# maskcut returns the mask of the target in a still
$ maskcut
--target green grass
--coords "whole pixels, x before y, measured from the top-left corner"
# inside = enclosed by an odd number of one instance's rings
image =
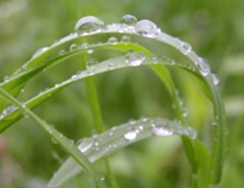
[[[164,13],[153,9],[157,16],[150,12],[150,4],[134,2],[136,9],[128,8],[131,6],[121,3],[120,9],[111,2],[106,5],[117,8],[117,12],[112,18],[102,3],[98,5],[104,12],[98,13],[95,5],[91,10],[89,3],[69,2],[62,1],[55,10],[49,10],[54,14],[48,19],[42,16],[35,16],[36,21],[28,23],[25,29],[29,34],[23,32],[22,38],[27,41],[17,41],[24,47],[11,51],[12,59],[16,59],[19,63],[11,63],[10,67],[2,66],[0,76],[6,78],[0,85],[0,112],[12,105],[10,112],[1,117],[0,124],[1,137],[0,146],[8,143],[8,150],[0,150],[2,158],[0,172],[4,173],[12,166],[13,172],[8,183],[4,178],[0,178],[0,186],[9,187],[44,187],[51,180],[51,184],[64,184],[60,187],[218,187],[243,186],[238,174],[243,174],[240,167],[242,163],[241,110],[241,85],[242,69],[235,70],[228,66],[238,67],[238,63],[242,56],[236,59],[232,52],[226,52],[225,46],[239,48],[241,35],[234,35],[232,40],[224,40],[237,26],[224,30],[225,24],[220,27],[213,25],[233,13],[231,9],[224,9],[225,5],[236,7],[241,4],[238,0],[231,3],[223,2],[221,12],[216,3],[211,5],[191,2],[184,6],[178,7],[174,1],[169,3],[153,2],[157,6],[164,4]],[[75,36],[52,46],[53,41],[71,32],[76,20],[84,13],[77,8],[80,3],[87,14],[99,15],[108,23],[118,22],[126,9],[136,14],[138,18],[147,18],[155,21],[164,31],[187,40],[192,43],[195,51],[208,57],[212,70],[221,72],[221,85],[216,85],[211,71],[206,77],[199,66],[201,59],[192,52],[187,44],[170,37],[165,39],[155,36],[142,36],[128,30],[120,32],[118,28]],[[37,36],[33,46],[27,47],[33,37],[31,33],[36,26],[45,26],[49,35],[41,40]],[[198,16],[212,21],[202,23],[203,32],[191,25],[192,15]],[[165,121],[159,129],[165,136],[158,138],[153,134],[158,117]],[[27,61],[37,46],[50,46],[43,52]],[[65,16],[57,18],[62,5],[67,11]],[[58,20],[70,20],[62,23],[63,32],[58,32]],[[86,147],[89,140],[91,147],[82,154],[77,148]],[[131,133],[135,138],[129,141],[125,138],[128,131],[136,131]],[[226,117],[230,134],[226,139],[225,121]],[[39,10],[43,4],[28,4],[34,9]],[[168,130],[180,135],[166,136]],[[198,133],[197,138],[190,136],[194,129]],[[117,37],[117,42],[108,42],[110,37]],[[217,38],[214,33],[220,30],[224,31]],[[0,59],[6,61],[7,53],[3,53]],[[223,66],[212,62],[224,60]],[[4,45],[8,39],[4,39],[1,47],[7,51]],[[96,150],[96,139],[102,145]],[[226,101],[227,114],[225,114],[223,101]],[[131,40],[121,40],[127,35]],[[21,58],[17,53],[27,54]],[[205,28],[205,24],[210,24],[211,28]],[[92,58],[93,64],[86,65]],[[237,104],[235,100],[236,96],[240,99]],[[56,176],[50,179],[56,170]],[[130,119],[140,119],[135,122]],[[43,24],[40,19],[46,20]],[[163,13],[164,20],[160,18]],[[224,84],[227,89],[223,89]]]

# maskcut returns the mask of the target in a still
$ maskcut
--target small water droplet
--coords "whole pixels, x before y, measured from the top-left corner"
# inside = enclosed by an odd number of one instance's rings
[[[125,135],[124,133],[124,138],[127,140],[131,141],[135,139],[136,139],[138,133],[137,130],[131,129],[133,130],[128,131]]]
[[[131,38],[129,36],[125,35],[123,37],[122,35],[121,42],[130,42],[131,40]]]
[[[112,62],[108,64],[108,69],[111,70],[115,68],[115,64]]]
[[[181,46],[180,51],[184,54],[186,55],[187,54],[191,52],[192,50],[192,49],[191,45],[185,42],[181,42]]]
[[[86,66],[87,69],[93,69],[98,63],[98,61],[96,59],[92,58],[91,59],[87,61]]]
[[[145,58],[144,54],[135,53],[135,52],[131,50],[125,55],[126,59],[126,64],[129,66],[138,66],[142,64],[145,59]]]
[[[203,76],[207,76],[210,72],[210,68],[207,62],[202,58],[197,58],[199,59],[195,62],[198,69]]]
[[[88,49],[87,52],[89,54],[91,54],[95,51],[92,49]]]
[[[79,141],[78,142],[78,149],[83,153],[87,151],[93,147],[94,141],[92,138],[85,138]]]
[[[118,43],[118,39],[115,37],[111,37],[108,39],[108,43],[113,44],[117,44]]]
[[[64,50],[60,50],[59,55],[61,56],[65,54],[67,52]]]
[[[71,44],[69,50],[72,51],[79,49],[78,48],[77,44]]]
[[[109,134],[109,136],[112,136],[114,134],[113,131],[110,131]]]
[[[137,23],[135,27],[135,30],[138,35],[146,36],[151,38],[155,38],[159,32],[159,29],[158,29],[156,24],[149,20],[142,20],[138,22]]]
[[[218,85],[220,81],[219,77],[217,77],[219,76],[215,74],[211,74],[211,79],[214,85]]]
[[[72,75],[71,79],[73,80],[77,80],[78,79],[78,75]]]
[[[75,26],[75,29],[77,33],[81,34],[94,33],[99,31],[104,28],[105,25],[103,21],[100,19],[96,17],[92,16],[88,16],[84,17],[79,20],[78,21]]]
[[[189,127],[184,130],[186,131],[184,131],[186,135],[193,139],[195,139],[197,136],[197,132],[193,129]]]
[[[87,49],[90,45],[87,43],[83,43],[81,46],[82,49]]]
[[[122,25],[131,26],[135,26],[137,22],[137,18],[135,16],[128,14],[126,15],[124,15],[121,19],[121,21]]]
[[[8,107],[5,109],[4,109],[0,115],[0,119],[4,118],[4,117],[16,109],[16,107],[14,106],[10,106]]]
[[[49,47],[44,47],[39,49],[33,54],[32,59],[40,55],[49,49]]]

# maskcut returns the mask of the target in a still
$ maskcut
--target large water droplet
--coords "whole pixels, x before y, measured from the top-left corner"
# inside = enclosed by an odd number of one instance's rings
[[[185,42],[181,42],[181,46],[180,51],[184,54],[186,55],[187,54],[191,52],[192,50],[192,49],[191,45]]]
[[[75,26],[75,31],[76,29],[77,33],[84,34],[89,33],[93,33],[99,31],[104,28],[105,25],[103,21],[96,17],[92,16],[87,16],[85,17],[84,17],[79,20],[78,21]]]
[[[207,76],[210,72],[210,68],[207,62],[202,58],[197,58],[199,59],[195,62],[198,69],[203,76]]]
[[[144,36],[146,36],[152,38],[156,37],[159,31],[159,29],[158,29],[156,24],[149,20],[142,20],[138,22],[137,23],[135,27],[135,30],[137,34]]]
[[[153,130],[153,134],[157,136],[169,136],[173,134],[173,131],[168,128],[162,127],[154,127]]]
[[[137,18],[135,16],[128,14],[126,15],[124,15],[121,19],[121,21],[122,25],[133,26],[135,26],[137,22]]]
[[[142,64],[145,59],[145,55],[143,54],[135,53],[135,52],[131,50],[125,55],[126,59],[126,64],[129,66],[138,66]]]
[[[133,129],[133,130],[128,131],[125,135],[124,133],[124,138],[127,140],[131,141],[135,139],[137,137],[138,131]]]
[[[81,140],[78,142],[78,149],[83,153],[87,151],[91,148],[92,148],[93,144],[94,144],[94,140],[91,138],[85,138]]]
[[[49,47],[44,47],[39,49],[33,54],[32,59],[40,55],[49,49]]]

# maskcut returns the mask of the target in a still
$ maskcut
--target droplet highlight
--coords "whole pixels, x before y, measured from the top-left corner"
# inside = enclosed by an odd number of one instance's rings
[[[130,50],[125,56],[126,60],[125,61],[128,66],[138,66],[142,64],[145,59],[145,55],[143,54],[133,52],[135,51]]]
[[[207,76],[210,72],[210,68],[207,62],[202,58],[197,58],[199,59],[195,62],[198,69],[203,76]]]
[[[136,130],[132,129],[134,130],[131,130],[124,134],[124,138],[129,141],[131,141],[135,139],[136,139],[137,135],[138,134]]]
[[[137,22],[137,18],[135,16],[128,14],[126,15],[124,15],[121,19],[121,24],[125,26],[135,26]]]

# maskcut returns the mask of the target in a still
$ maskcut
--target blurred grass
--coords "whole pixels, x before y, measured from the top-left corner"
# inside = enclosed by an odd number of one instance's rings
[[[227,188],[231,187],[243,188],[244,184],[242,178],[244,174],[244,141],[243,137],[244,129],[244,89],[243,85],[244,73],[244,27],[243,23],[244,13],[244,4],[243,0],[201,1],[187,0],[183,2],[172,0],[133,1],[127,0],[117,2],[112,0],[103,1],[99,0],[55,0],[51,1],[45,0],[40,1],[22,0],[0,0],[0,80],[11,74],[32,56],[38,48],[51,44],[56,40],[73,31],[74,25],[79,18],[86,15],[94,15],[109,23],[119,21],[122,15],[129,13],[134,15],[139,19],[147,18],[154,21],[166,32],[192,44],[194,50],[202,56],[207,58],[214,72],[219,73],[221,80],[221,91],[226,102],[228,135],[227,143],[228,147],[222,187]],[[59,165],[60,159],[66,154],[52,143],[50,139],[36,126],[31,121],[22,120],[0,135],[0,186],[8,188],[37,187],[42,185],[51,177],[52,173]],[[162,113],[166,116],[171,113],[166,110],[170,106],[169,97],[164,88],[146,67],[112,72],[108,74],[97,76],[96,81],[103,113],[105,124],[108,127],[120,124],[131,118],[137,118],[144,114],[151,116],[156,116]],[[141,177],[134,177],[129,170],[117,170],[116,174],[126,187],[151,187],[164,186],[183,187],[178,183],[189,181],[184,171],[187,163],[179,143],[173,139],[167,139],[171,148],[163,147],[166,153],[176,152],[177,156],[168,166],[167,162],[172,156],[165,156],[158,148],[162,142],[155,139],[148,141],[144,141],[128,148],[128,153],[111,157],[113,169],[120,163],[129,164],[133,162],[127,159],[135,160],[139,159],[146,164],[152,162],[157,163],[148,169],[134,170],[142,172]],[[80,83],[71,86],[69,90],[64,91],[36,110],[39,115],[56,125],[64,134],[76,140],[80,138],[91,134],[90,126],[92,122],[90,113],[87,109],[88,104],[86,96],[84,82]],[[53,70],[53,74],[46,74],[30,83],[25,92],[19,97],[23,99],[27,96],[31,96],[62,79],[64,74],[72,74],[77,69],[77,65],[67,61],[59,70]],[[198,90],[190,94],[189,104],[198,102]],[[189,106],[189,113],[206,111],[205,107],[199,104],[199,110]],[[200,113],[193,116],[192,122],[199,123],[203,118]],[[190,88],[194,88],[185,77],[183,83]],[[166,177],[167,182],[160,182],[161,175]],[[146,168],[136,163],[136,168]],[[154,161],[157,157],[165,160]],[[67,63],[71,66],[67,72]],[[75,58],[73,62],[80,61]],[[155,170],[156,165],[160,168]]]

